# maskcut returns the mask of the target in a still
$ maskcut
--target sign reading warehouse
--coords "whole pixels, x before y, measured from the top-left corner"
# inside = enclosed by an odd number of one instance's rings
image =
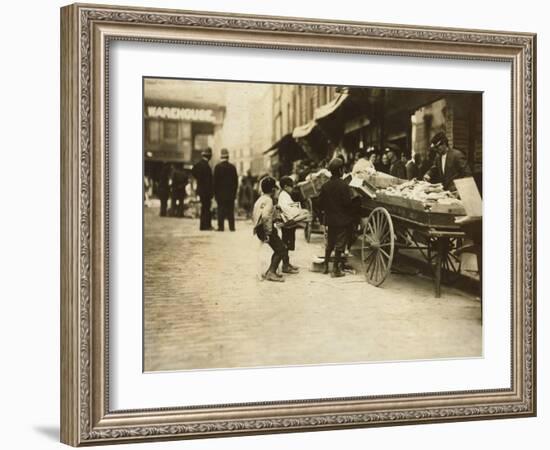
[[[176,120],[181,120],[193,122],[198,122],[219,123],[223,120],[221,116],[221,111],[216,111],[210,109],[179,107],[153,106],[148,106],[146,110],[148,118],[154,118]]]

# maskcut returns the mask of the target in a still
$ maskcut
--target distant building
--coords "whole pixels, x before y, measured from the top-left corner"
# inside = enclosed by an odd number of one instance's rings
[[[344,159],[349,170],[361,151],[371,146],[380,152],[388,144],[396,144],[407,159],[415,152],[427,157],[430,138],[438,131],[445,131],[452,146],[464,152],[479,184],[481,183],[482,149],[482,115],[481,94],[446,91],[381,88],[343,87],[304,85],[272,85],[273,99],[272,143],[265,153],[269,160],[269,167],[272,175],[279,176],[293,172],[299,173],[298,166],[308,170],[325,165],[336,152]]]
[[[245,175],[249,172],[256,177],[266,173],[263,151],[271,145],[272,130],[271,117],[272,98],[271,85],[259,83],[226,83],[226,118],[220,138],[220,146],[228,148],[231,162],[235,165],[240,176]]]
[[[305,157],[303,149],[297,144],[297,140],[293,136],[295,130],[308,125],[314,121],[316,110],[334,100],[337,95],[337,88],[333,86],[276,84],[271,86],[273,91],[272,106],[272,128],[271,145],[266,153],[269,158],[269,168],[271,173],[276,176],[281,176],[292,172],[294,162]],[[307,148],[308,144],[304,141],[301,146]]]
[[[200,159],[201,151],[207,147],[212,146],[216,135],[221,129],[223,125],[225,110],[224,106],[207,104],[196,104],[185,102],[174,102],[146,100],[144,107],[144,154],[146,166],[160,162],[172,162],[181,163],[190,166]]]

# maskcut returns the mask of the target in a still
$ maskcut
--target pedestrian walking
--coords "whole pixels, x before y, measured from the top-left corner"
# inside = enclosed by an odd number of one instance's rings
[[[224,223],[227,218],[230,231],[235,231],[235,220],[234,209],[238,183],[238,176],[235,166],[229,162],[229,151],[225,148],[221,150],[221,162],[217,164],[214,170],[214,193],[217,204],[218,231],[224,231]]]
[[[149,178],[150,177],[145,176],[143,177],[144,181],[144,186],[143,190],[144,194],[144,204],[145,208],[150,206],[151,192],[151,182]]]
[[[343,264],[342,258],[349,235],[349,229],[350,225],[353,221],[352,211],[352,199],[350,187],[341,179],[343,172],[344,162],[338,158],[333,158],[328,165],[328,169],[331,173],[331,178],[321,188],[319,199],[320,207],[325,215],[325,225],[327,228],[327,245],[325,251],[325,266],[324,273],[329,274],[329,262],[332,252],[335,251],[335,255],[331,277],[341,277],[345,275],[342,270]]]
[[[238,205],[245,213],[246,218],[250,220],[253,205],[255,200],[254,197],[254,192],[253,181],[250,176],[243,176],[240,185],[238,195]]]
[[[193,166],[192,173],[197,182],[197,193],[199,196],[201,204],[200,221],[200,231],[212,230],[211,217],[211,202],[213,195],[213,179],[212,170],[209,164],[209,162],[212,156],[212,151],[210,148],[206,148],[202,153],[202,159]]]
[[[185,171],[180,167],[176,167],[173,172],[172,181],[172,199],[171,204],[172,216],[177,217],[183,217],[184,213],[184,201],[186,193],[186,187],[188,180]]]
[[[170,196],[171,192],[171,176],[172,170],[171,165],[167,163],[163,163],[161,170],[160,175],[158,186],[158,194],[160,202],[160,216],[164,218],[167,214],[168,208],[168,200]]]
[[[288,255],[288,251],[285,245],[278,235],[276,227],[274,225],[274,217],[275,213],[274,200],[277,190],[276,181],[271,177],[266,177],[261,180],[260,185],[262,194],[254,204],[253,213],[253,225],[254,223],[253,233],[257,236],[259,240],[269,245],[273,251],[269,268],[265,274],[266,281],[279,282],[285,281],[283,276],[278,274],[277,271],[280,264]]]

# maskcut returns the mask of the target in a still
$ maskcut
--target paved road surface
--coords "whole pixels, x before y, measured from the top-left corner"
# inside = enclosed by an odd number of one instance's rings
[[[316,234],[310,244],[305,242],[302,231],[298,229],[297,250],[291,254],[293,263],[301,268],[300,274],[287,276],[284,284],[258,280],[259,262],[269,256],[269,251],[262,254],[258,240],[252,236],[250,223],[238,220],[236,232],[200,232],[197,219],[159,218],[157,208],[145,208],[144,268],[144,359],[146,371],[290,365],[481,356],[482,342],[479,300],[456,289],[444,287],[441,299],[434,298],[432,281],[424,277],[391,274],[381,288],[376,288],[366,283],[360,273],[337,279],[310,271],[312,257],[323,254],[322,237]]]

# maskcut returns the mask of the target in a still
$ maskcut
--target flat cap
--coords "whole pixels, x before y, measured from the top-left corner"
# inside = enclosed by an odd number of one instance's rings
[[[344,163],[343,162],[339,157],[334,157],[329,163],[327,169],[332,172],[337,170],[343,167]]]

